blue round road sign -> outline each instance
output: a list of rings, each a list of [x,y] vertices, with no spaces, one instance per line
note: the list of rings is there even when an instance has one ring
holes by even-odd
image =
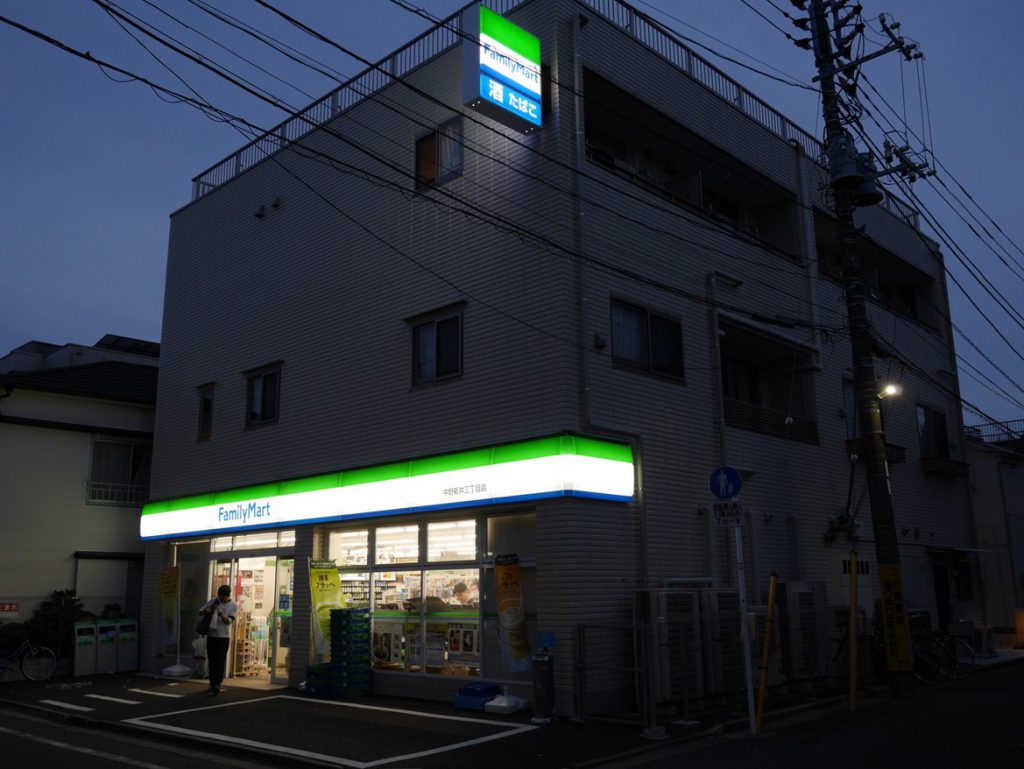
[[[709,481],[709,487],[711,492],[717,499],[724,500],[729,500],[739,495],[742,485],[742,480],[740,474],[735,468],[728,466],[723,466],[713,471],[710,476]]]

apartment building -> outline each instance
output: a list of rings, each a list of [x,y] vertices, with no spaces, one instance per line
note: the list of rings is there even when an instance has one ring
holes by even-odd
[[[836,227],[824,196],[819,142],[632,7],[617,0],[506,0],[466,9],[195,179],[193,200],[172,215],[154,455],[153,496],[141,519],[148,566],[142,659],[158,670],[171,652],[157,633],[159,572],[177,565],[180,611],[185,617],[219,584],[231,584],[246,616],[242,632],[269,639],[255,660],[232,653],[236,669],[297,685],[309,663],[325,659],[317,614],[333,604],[311,586],[310,572],[335,574],[342,603],[373,612],[375,692],[449,698],[465,681],[485,678],[529,698],[529,654],[541,647],[553,653],[557,712],[580,715],[627,706],[633,699],[638,607],[655,590],[732,607],[738,586],[735,532],[714,520],[709,476],[728,465],[742,477],[743,560],[750,604],[763,605],[770,572],[813,603],[827,638],[829,612],[847,602],[850,550],[860,552],[860,602],[870,616],[877,593],[870,512],[857,447],[845,306],[838,276]],[[929,610],[934,622],[980,618],[957,391],[942,255],[908,206],[893,197],[856,214],[880,372],[900,383],[903,395],[882,402],[908,605]],[[725,635],[706,618],[686,625],[694,643],[664,650],[692,693],[710,695],[726,675],[709,660]]]

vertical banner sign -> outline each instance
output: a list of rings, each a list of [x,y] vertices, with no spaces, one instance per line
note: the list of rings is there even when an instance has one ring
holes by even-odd
[[[466,9],[461,18],[461,31],[464,36],[463,51],[463,103],[468,106],[507,126],[526,133],[534,130],[542,125],[542,76],[539,39],[480,4]]]
[[[522,596],[518,555],[497,555],[495,562],[497,607],[502,653],[506,671],[511,672],[520,672],[530,669],[529,647],[526,631],[525,611]]]
[[[159,577],[159,598],[161,633],[161,638],[164,646],[178,644],[178,587],[179,571],[178,566],[161,569]]]
[[[347,604],[343,596],[341,582],[335,562],[310,560],[309,567],[314,626],[313,633],[316,654],[325,660],[330,651],[330,610],[346,608]]]
[[[889,670],[907,672],[912,669],[909,636],[909,629],[906,624],[906,612],[903,588],[902,570],[899,564],[878,564],[879,577],[880,581],[886,656]]]

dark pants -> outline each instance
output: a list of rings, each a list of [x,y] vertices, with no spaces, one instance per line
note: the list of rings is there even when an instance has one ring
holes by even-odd
[[[207,638],[207,653],[210,688],[219,687],[225,677],[227,652],[229,647],[229,638],[223,638],[210,635]]]

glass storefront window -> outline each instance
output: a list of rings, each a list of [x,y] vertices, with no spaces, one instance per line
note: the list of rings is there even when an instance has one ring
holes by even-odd
[[[476,560],[477,555],[476,540],[476,522],[474,518],[465,520],[429,523],[427,529],[428,561],[433,562],[458,561],[469,561]]]
[[[429,570],[425,572],[425,592],[427,599],[426,613],[472,612],[475,617],[479,603],[479,572],[475,569],[463,569],[461,570]]]
[[[233,544],[233,537],[229,536],[224,537],[218,537],[211,540],[210,550],[215,552],[226,551],[231,551]]]
[[[235,537],[234,548],[239,550],[260,549],[273,548],[277,547],[278,541],[278,532],[274,531],[268,531],[246,535],[238,535]]]
[[[521,561],[529,560],[535,557],[535,516],[531,514],[517,515],[494,516],[487,520],[487,548],[490,555],[510,553],[516,553]]]
[[[369,574],[363,573],[342,572],[339,574],[342,593],[345,601],[346,608],[366,608],[370,606]]]
[[[419,524],[394,527],[380,527],[376,531],[375,563],[379,565],[386,564],[415,563],[419,562]]]
[[[328,537],[328,559],[333,560],[341,567],[350,566],[367,565],[369,554],[369,530],[356,530],[354,531],[341,531],[331,532]]]
[[[409,571],[388,571],[376,572],[373,576],[374,613],[373,618],[373,663],[375,668],[391,670],[415,672],[421,670],[422,636],[419,609],[422,593],[422,575],[419,570]]]
[[[279,547],[294,547],[295,541],[295,531],[290,529],[285,531],[263,531],[258,533],[242,535],[215,537],[210,540],[210,551],[215,552],[225,552],[235,550],[246,550],[267,549]]]

